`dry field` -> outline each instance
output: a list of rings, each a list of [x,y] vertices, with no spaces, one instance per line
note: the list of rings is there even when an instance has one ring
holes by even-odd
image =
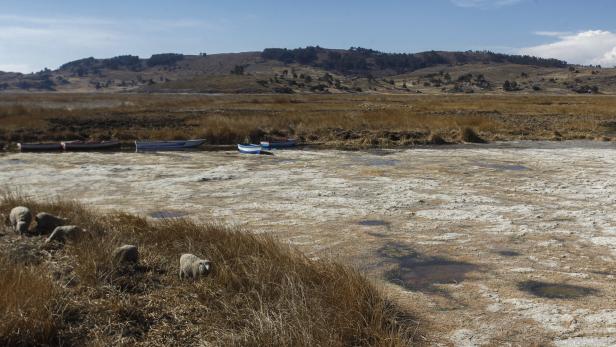
[[[0,94],[0,141],[6,143],[71,139],[101,139],[116,138],[129,143],[135,139],[159,139],[206,138],[209,144],[231,144],[279,136],[295,136],[307,143],[343,147],[392,147],[441,142],[461,142],[463,129],[472,129],[487,141],[504,140],[539,140],[594,139],[609,140],[616,135],[616,99],[610,96],[489,95],[453,95],[449,96],[348,94],[328,95],[209,95],[183,94],[33,94]]]

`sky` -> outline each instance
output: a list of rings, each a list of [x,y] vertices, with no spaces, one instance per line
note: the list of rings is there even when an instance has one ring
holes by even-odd
[[[47,68],[54,69],[66,62],[90,56],[101,58],[130,54],[146,57],[156,53],[174,52],[188,54],[257,51],[270,47],[294,48],[315,45],[328,48],[346,48],[357,46],[388,52],[417,52],[429,50],[482,50],[562,59],[571,63],[616,66],[616,0],[437,0],[314,0],[310,1],[274,0],[111,0],[99,1],[67,0],[0,0],[0,71],[32,72]]]

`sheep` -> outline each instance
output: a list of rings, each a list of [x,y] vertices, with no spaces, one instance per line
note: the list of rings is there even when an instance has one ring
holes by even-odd
[[[37,223],[35,230],[39,234],[46,234],[52,232],[56,227],[65,225],[67,224],[67,220],[63,218],[44,212],[36,214],[35,219]]]
[[[67,225],[65,226],[59,226],[54,229],[50,236],[46,239],[45,243],[49,243],[53,241],[58,241],[56,242],[64,243],[68,239],[73,239],[77,237],[83,230],[74,225]]]
[[[180,279],[189,278],[196,279],[203,276],[204,277],[210,273],[212,266],[211,261],[202,259],[192,254],[182,254],[180,258],[180,268],[179,275]]]
[[[19,206],[12,209],[10,213],[10,224],[16,233],[23,234],[27,233],[30,224],[32,220],[32,213],[27,207]]]
[[[139,254],[137,246],[131,245],[124,245],[119,247],[114,250],[112,254],[112,258],[115,264],[128,264],[132,263],[134,264],[138,263],[139,259]]]

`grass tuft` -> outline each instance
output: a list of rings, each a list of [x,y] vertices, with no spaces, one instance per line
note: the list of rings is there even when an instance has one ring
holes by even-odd
[[[39,266],[25,265],[14,262],[3,254],[0,254],[0,346],[19,346],[54,345],[58,344],[59,333],[62,328],[62,313],[63,301],[59,287],[53,283],[48,273]]]

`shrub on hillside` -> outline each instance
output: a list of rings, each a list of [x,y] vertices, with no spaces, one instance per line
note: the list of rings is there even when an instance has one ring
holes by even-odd
[[[522,90],[516,81],[512,81],[506,80],[503,84],[503,90],[508,92],[517,91]]]

